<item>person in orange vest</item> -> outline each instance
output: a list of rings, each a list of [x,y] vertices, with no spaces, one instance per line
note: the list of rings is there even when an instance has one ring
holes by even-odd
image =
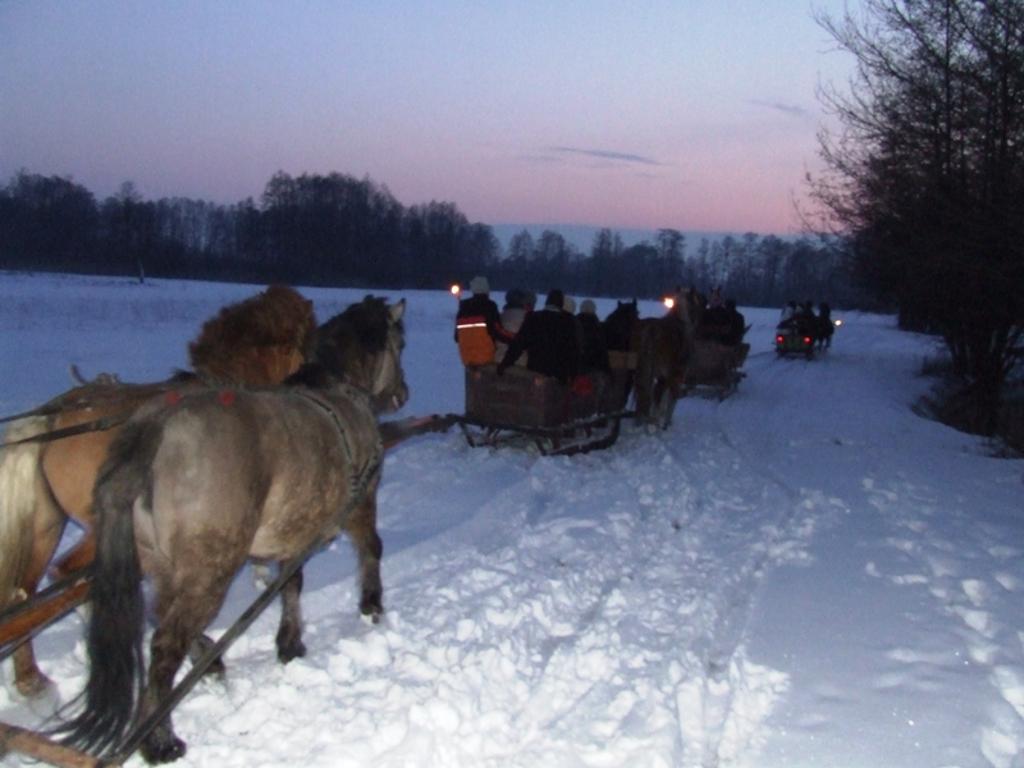
[[[460,357],[464,365],[469,366],[483,365],[494,362],[496,342],[510,343],[514,335],[509,333],[501,326],[497,304],[489,297],[489,285],[486,277],[476,276],[470,283],[471,297],[460,301],[456,317],[455,340],[459,347]]]

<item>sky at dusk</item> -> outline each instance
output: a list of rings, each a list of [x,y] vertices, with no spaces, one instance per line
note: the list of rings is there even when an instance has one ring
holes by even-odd
[[[800,228],[793,201],[805,195],[804,174],[819,168],[816,134],[826,117],[815,93],[820,82],[845,83],[852,65],[814,21],[812,10],[842,13],[843,0],[683,0],[656,2],[567,2],[329,1],[273,2],[0,0],[0,182],[19,170],[72,177],[102,198],[130,179],[145,198],[182,196],[228,203],[259,196],[272,173],[343,173],[383,183],[405,206],[439,199],[454,202],[472,221],[790,233]]]

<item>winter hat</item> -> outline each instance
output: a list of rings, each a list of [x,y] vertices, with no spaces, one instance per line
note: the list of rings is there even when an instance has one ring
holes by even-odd
[[[596,306],[592,299],[586,299],[581,302],[580,309],[580,314],[596,315]]]
[[[525,305],[525,293],[522,289],[516,288],[512,288],[507,291],[505,297],[506,306],[510,308],[523,308]]]
[[[563,308],[565,311],[571,314],[575,314],[576,305],[574,299],[570,297],[566,297],[564,301]]]
[[[470,283],[470,289],[473,294],[485,294],[489,293],[489,284],[487,278],[482,276],[475,276]]]
[[[558,289],[553,289],[548,294],[545,303],[545,307],[550,307],[558,309],[562,309],[564,304],[564,295],[562,291]]]

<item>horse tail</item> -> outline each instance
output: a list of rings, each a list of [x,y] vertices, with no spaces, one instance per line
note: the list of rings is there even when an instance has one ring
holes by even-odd
[[[93,495],[97,546],[90,597],[92,606],[86,641],[89,663],[89,675],[84,692],[85,706],[80,714],[57,729],[65,743],[102,753],[118,746],[135,717],[141,698],[144,676],[142,645],[144,629],[144,605],[141,569],[135,542],[133,513],[137,499],[149,504],[152,485],[152,464],[162,436],[160,423],[145,421],[128,425],[111,444],[107,458],[98,475]]]
[[[17,592],[31,556],[34,518],[37,504],[46,491],[40,464],[43,443],[32,441],[0,449],[0,608],[7,606],[19,597]],[[8,443],[46,432],[49,427],[49,416],[32,416],[13,422],[6,431],[3,439]]]

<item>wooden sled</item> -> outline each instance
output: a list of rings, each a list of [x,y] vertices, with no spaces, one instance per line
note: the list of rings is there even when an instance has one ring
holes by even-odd
[[[633,416],[626,408],[627,370],[614,370],[610,373],[597,373],[579,378],[570,385],[561,384],[556,379],[516,367],[509,368],[499,377],[494,365],[467,367],[465,377],[465,414],[449,417],[460,426],[470,446],[533,445],[544,455],[571,455],[611,447],[619,436],[622,418]]]
[[[715,397],[720,400],[732,395],[745,375],[740,369],[745,361],[750,348],[747,343],[731,346],[715,341],[698,339],[695,343],[694,352],[688,365],[684,382],[684,387],[687,392],[710,397]]]

